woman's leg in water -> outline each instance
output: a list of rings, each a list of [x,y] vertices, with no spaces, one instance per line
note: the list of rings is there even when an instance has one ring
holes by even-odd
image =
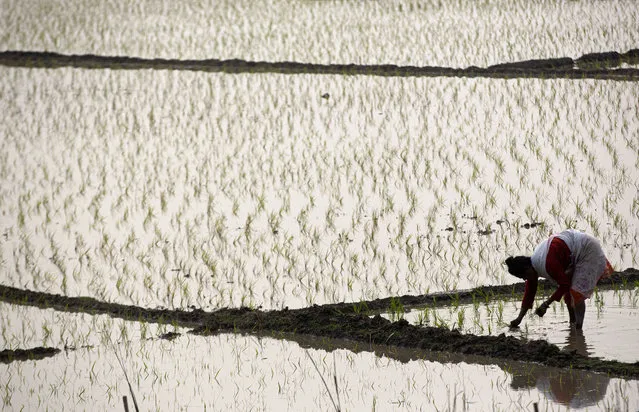
[[[575,320],[575,324],[577,330],[582,329],[585,313],[585,300],[581,300],[579,303],[575,304],[574,310]]]
[[[569,302],[565,302],[569,314],[569,318],[570,324],[575,324],[576,322],[576,317],[574,308],[573,308]]]

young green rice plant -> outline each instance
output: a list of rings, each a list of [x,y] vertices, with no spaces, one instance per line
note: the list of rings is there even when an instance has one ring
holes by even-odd
[[[451,304],[454,309],[458,308],[460,303],[460,297],[459,293],[455,293],[449,296],[451,296]]]
[[[479,313],[479,310],[480,300],[476,294],[474,292],[472,295],[472,301],[474,312],[476,315],[476,317]]]
[[[497,303],[497,320],[498,324],[504,323],[503,322],[503,312],[504,304],[503,300],[499,299]]]
[[[631,302],[631,307],[636,309],[639,303],[639,289],[636,288],[635,290],[630,292],[631,294],[630,300]]]
[[[449,327],[446,321],[443,317],[439,316],[435,313],[433,313],[433,325],[436,327],[440,328],[449,329]]]
[[[326,222],[326,230],[328,233],[328,230],[335,231],[336,226],[335,225],[335,219],[336,213],[334,208],[331,204],[326,212],[325,216]]]
[[[251,239],[252,229],[252,225],[254,220],[254,216],[250,214],[248,214],[245,222],[244,229],[244,235],[247,245],[247,247]]]
[[[596,288],[595,287],[594,293],[593,300],[599,314],[603,309],[604,304],[604,300],[602,296],[598,293],[598,289]]]
[[[271,231],[271,233],[275,235],[279,233],[279,231],[281,223],[281,218],[278,214],[274,213],[270,213],[268,219],[268,224]]]
[[[389,312],[391,319],[393,322],[403,318],[405,311],[403,305],[400,300],[400,299],[395,297],[391,297],[390,302]]]
[[[239,201],[238,199],[234,199],[233,201],[232,208],[232,212],[233,216],[238,216],[239,208]]]
[[[402,213],[400,213],[398,219],[398,226],[397,235],[395,239],[395,243],[399,243],[401,238],[404,234],[406,226],[406,215]]]
[[[422,326],[427,323],[429,322],[429,318],[430,310],[427,306],[418,314],[417,323],[418,325]]]
[[[48,327],[48,325],[46,321],[42,326],[42,328],[43,334],[44,332],[42,346],[46,347],[49,339],[52,334],[52,330]]]
[[[457,328],[461,330],[462,329],[463,329],[465,318],[465,309],[463,308],[458,308],[457,313]]]

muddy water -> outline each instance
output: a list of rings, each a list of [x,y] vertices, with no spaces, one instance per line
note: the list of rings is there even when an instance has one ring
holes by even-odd
[[[183,334],[170,341],[161,339],[120,341],[114,345],[102,345],[66,351],[53,357],[36,361],[20,361],[0,366],[4,410],[43,410],[84,409],[115,410],[122,408],[122,395],[132,401],[118,357],[122,360],[140,408],[144,410],[185,410],[190,408],[212,410],[332,410],[334,402],[346,410],[514,410],[532,410],[533,403],[537,403],[542,411],[586,407],[613,410],[633,410],[639,407],[639,382],[611,379],[599,374],[564,371],[515,362],[496,364],[482,358],[463,358],[384,346],[366,347],[348,342],[292,337],[293,341],[228,334],[206,337]]]
[[[569,325],[568,313],[563,304],[554,303],[543,318],[538,318],[531,310],[518,329],[511,329],[507,324],[519,314],[520,300],[507,300],[487,303],[479,302],[475,305],[469,304],[443,308],[413,309],[403,315],[409,322],[417,324],[439,325],[459,329],[464,332],[480,335],[497,335],[502,333],[525,339],[543,339],[566,350],[574,350],[581,354],[632,363],[639,360],[639,354],[636,344],[639,340],[639,289],[618,291],[608,290],[600,291],[588,300],[583,331],[577,331]],[[538,299],[535,307],[543,300]],[[387,313],[388,318],[393,317]]]

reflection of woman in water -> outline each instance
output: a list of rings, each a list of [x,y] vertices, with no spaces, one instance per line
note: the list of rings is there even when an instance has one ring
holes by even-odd
[[[559,301],[562,297],[568,309],[571,324],[575,324],[577,330],[582,328],[585,312],[585,300],[591,296],[599,279],[610,275],[613,271],[598,241],[590,235],[571,229],[549,237],[536,247],[531,257],[521,256],[507,258],[505,262],[508,267],[509,273],[526,281],[526,287],[519,316],[509,324],[513,327],[518,327],[528,310],[532,308],[537,288],[539,276],[555,281],[558,285],[557,290],[535,310],[538,316],[543,316],[552,302]]]
[[[583,330],[570,328],[569,334],[565,341],[566,345],[563,350],[571,352],[575,352],[583,356],[587,357],[591,355],[591,354],[585,340]]]
[[[603,374],[584,371],[549,368],[539,366],[531,368],[529,364],[522,364],[514,363],[501,368],[512,374],[511,388],[516,389],[527,389],[535,387],[548,398],[555,402],[574,408],[583,408],[595,405],[605,397],[609,383],[609,377]],[[579,352],[586,351],[583,331],[572,328],[567,341],[574,341],[576,347],[571,348]]]

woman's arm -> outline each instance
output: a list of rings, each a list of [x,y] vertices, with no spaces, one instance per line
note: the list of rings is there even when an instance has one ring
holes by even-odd
[[[538,279],[536,276],[527,279],[526,281],[524,297],[523,296],[520,312],[517,318],[510,322],[510,327],[518,327],[528,311],[528,310],[532,308],[537,290],[538,284]]]
[[[525,316],[529,309],[523,306],[522,306],[519,313],[518,317],[510,322],[510,327],[516,328],[516,326],[517,328]]]
[[[572,272],[568,270],[561,274],[556,270],[553,272],[548,271],[552,278],[558,283],[558,287],[554,293],[545,301],[539,306],[535,312],[539,317],[543,317],[545,313],[552,303],[556,301],[560,301],[562,296],[568,308],[571,321],[574,317],[574,312],[572,312],[572,306],[573,308],[572,299],[570,293]]]

